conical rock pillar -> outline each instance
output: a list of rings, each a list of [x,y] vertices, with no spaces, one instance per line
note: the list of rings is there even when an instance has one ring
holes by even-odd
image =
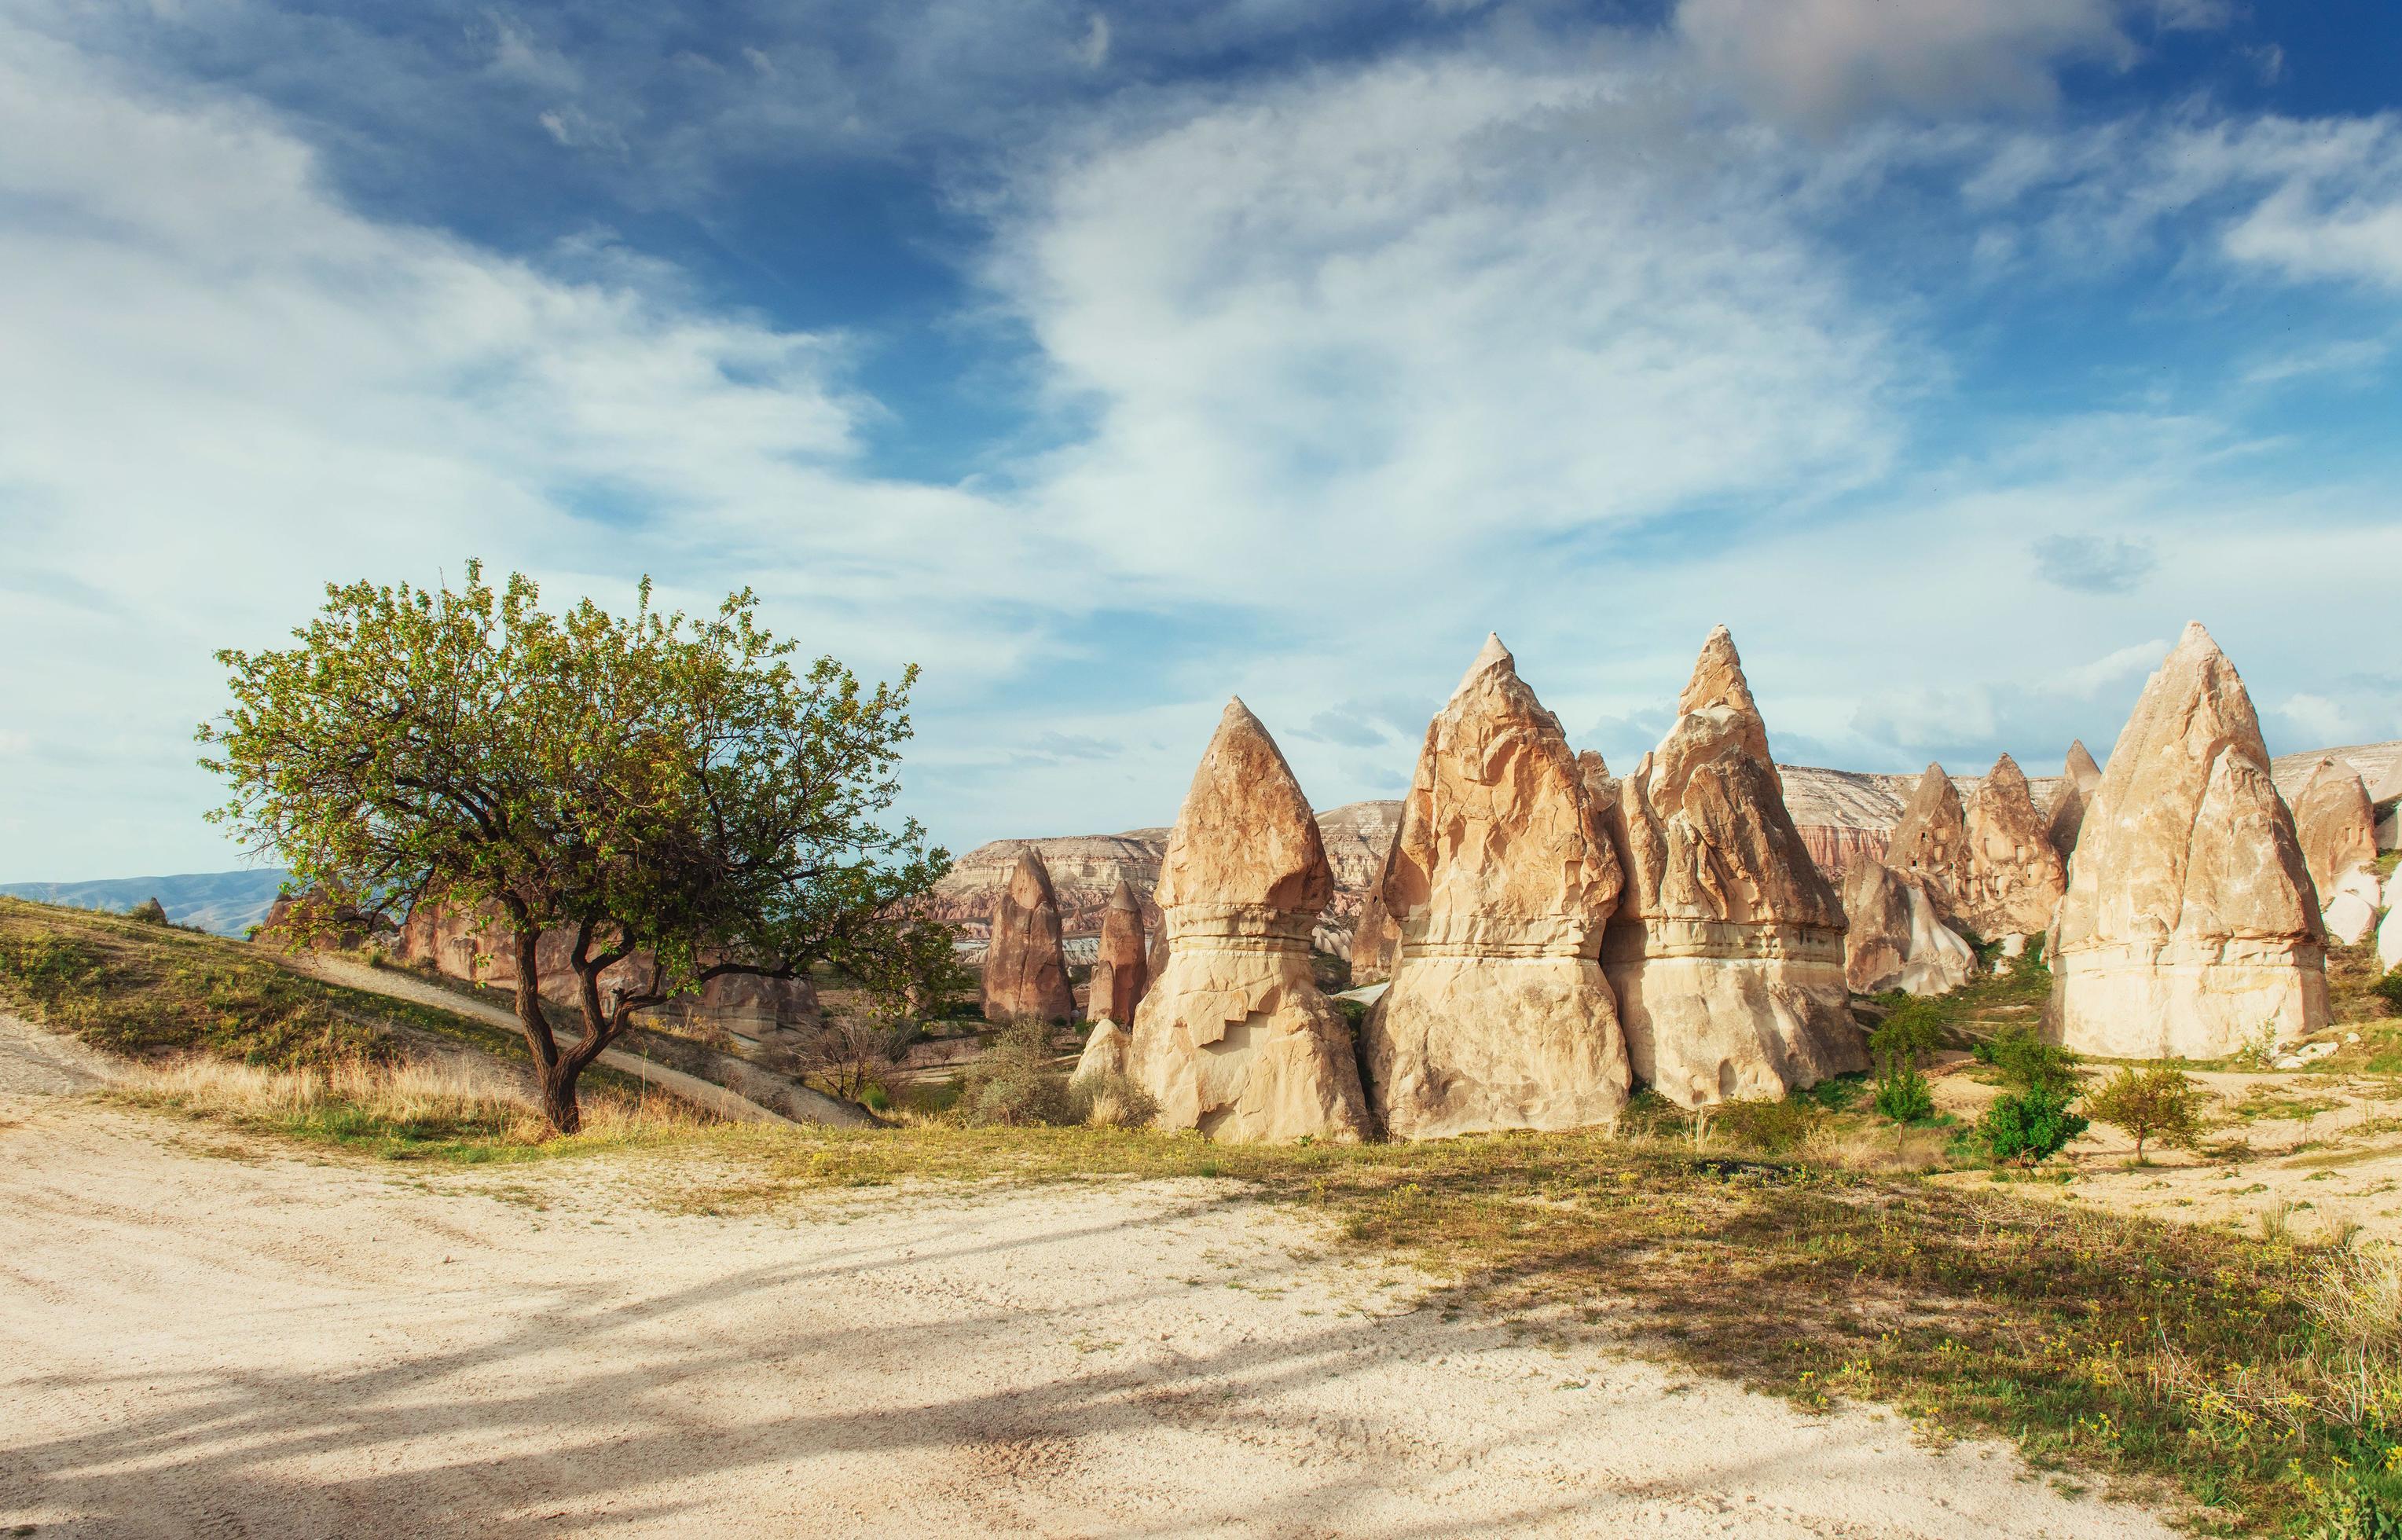
[[[1516,674],[1511,653],[1493,637],[1428,731],[1383,882],[1382,901],[1401,937],[1389,987],[1366,1023],[1361,1066],[1379,1117],[1395,1138],[1429,1138],[1498,1129],[1567,1129],[1614,1121],[1629,1096],[1629,1065],[1610,988],[1596,960],[1600,937],[1623,885],[1619,863],[1560,725]]]
[[[2034,936],[2047,933],[2066,884],[2064,862],[2054,846],[2046,820],[2035,805],[2027,779],[2009,755],[2003,753],[1967,802],[1965,811],[1967,855],[1965,881],[1958,894],[1956,914],[1973,933],[1990,942],[2009,935]]]
[[[1760,718],[1731,638],[1722,626],[1707,639],[1667,737],[1621,784],[1617,832],[1622,839],[1631,889],[1606,938],[1602,961],[1618,1000],[1636,1076],[1680,1106],[1774,1095],[1868,1066],[1864,1039],[1849,1014],[1842,908],[1792,824]]]
[[[983,1015],[993,1022],[1029,1018],[1056,1022],[1071,1021],[1075,1007],[1064,955],[1061,916],[1048,869],[1038,850],[1029,844],[1022,852],[996,908],[984,966],[982,997]]]
[[[2288,1041],[2324,1024],[2328,1017],[2323,934],[2313,891],[2292,818],[2275,790],[2255,711],[2235,668],[2195,622],[2146,686],[2087,809],[2060,916],[2049,1029],[2064,1045],[2081,1052],[2125,1058],[2216,1058],[2257,1043]]]
[[[1222,1141],[1360,1140],[1372,1131],[1348,1025],[1314,983],[1309,952],[1314,922],[1333,895],[1332,873],[1312,812],[1279,749],[1238,698],[1229,703],[1194,777],[1168,841],[1156,896],[1169,944],[1165,969],[1150,984],[1137,1011],[1125,1053],[1125,1072],[1159,1103],[1156,1127],[1194,1129]]]
[[[2079,738],[2072,741],[2064,759],[2061,788],[2046,819],[2050,840],[2064,863],[2073,856],[2080,832],[2087,805],[2100,782],[2101,771]]]

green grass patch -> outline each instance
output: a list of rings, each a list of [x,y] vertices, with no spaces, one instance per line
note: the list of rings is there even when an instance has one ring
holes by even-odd
[[[190,1054],[272,1068],[394,1063],[409,1055],[409,1034],[439,1039],[520,1066],[531,1059],[521,1034],[425,1005],[324,982],[288,967],[272,948],[89,911],[0,897],[0,1002],[104,1051],[151,1061]],[[594,1088],[638,1094],[639,1079],[597,1066],[585,1079]]]

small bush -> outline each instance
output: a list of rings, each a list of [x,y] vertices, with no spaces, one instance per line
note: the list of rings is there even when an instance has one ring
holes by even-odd
[[[2141,1161],[2146,1139],[2156,1135],[2178,1147],[2190,1147],[2199,1135],[2201,1087],[2174,1066],[2163,1065],[2142,1070],[2123,1068],[2101,1088],[2087,1094],[2082,1105],[2087,1115],[2120,1128],[2136,1139],[2136,1159]]]
[[[1014,1126],[1066,1124],[1077,1121],[1063,1073],[1055,1066],[1048,1024],[1026,1018],[1005,1025],[984,1053],[965,1070],[956,1111],[961,1120],[972,1124]]]
[[[162,904],[155,896],[137,905],[128,912],[128,918],[140,923],[161,926],[170,924]]]
[[[2086,1119],[2070,1110],[2071,1088],[2054,1083],[2038,1083],[1995,1099],[1978,1128],[1995,1161],[2032,1166],[2055,1154],[2090,1126]]]
[[[2009,1025],[1991,1038],[1977,1043],[1972,1051],[1977,1061],[1999,1069],[2009,1084],[2023,1092],[2044,1087],[2065,1093],[2075,1088],[2078,1079],[2078,1055],[2063,1047],[2043,1040],[2034,1029],[2022,1025]]]
[[[1801,1146],[1814,1129],[1828,1120],[1829,1114],[1819,1103],[1799,1094],[1777,1098],[1741,1099],[1719,1103],[1707,1109],[1707,1118],[1738,1145],[1766,1155],[1784,1155]]]
[[[1928,1081],[1914,1064],[1898,1058],[1881,1063],[1872,1105],[1880,1114],[1898,1123],[1912,1123],[1933,1116],[1934,1105]]]
[[[1143,1088],[1123,1074],[1111,1073],[1089,1076],[1070,1083],[1068,1093],[1070,1117],[1076,1121],[1093,1127],[1138,1128],[1149,1125],[1158,1113],[1158,1102]]]
[[[2402,1014],[2402,968],[2386,972],[2370,986],[2370,992],[2396,1014]]]
[[[1925,1054],[1940,1044],[1943,1011],[1930,1000],[1906,997],[1895,1004],[1868,1038],[1876,1069],[1873,1105],[1878,1112],[1896,1122],[1910,1123],[1931,1116],[1934,1109],[1931,1091],[1921,1070]]]

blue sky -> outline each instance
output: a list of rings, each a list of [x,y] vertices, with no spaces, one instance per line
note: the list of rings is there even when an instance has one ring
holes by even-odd
[[[335,579],[438,581],[472,556],[619,603],[644,572],[690,606],[752,584],[779,628],[875,676],[923,664],[909,805],[949,844],[1166,822],[1227,694],[1261,712],[1320,806],[1398,791],[1425,722],[1492,628],[1576,739],[1625,766],[1652,742],[1709,626],[1732,626],[1783,759],[1866,769],[1979,768],[2003,749],[2040,774],[2080,735],[2100,752],[2185,619],[2202,618],[2245,673],[2274,749],[2402,736],[2392,600],[2402,555],[2402,7],[2354,0],[2295,7],[2201,0],[1679,0],[1644,5],[1247,0],[1212,4],[267,4],[253,0],[0,0],[0,882],[231,866],[188,736],[224,699],[214,648],[272,644]]]

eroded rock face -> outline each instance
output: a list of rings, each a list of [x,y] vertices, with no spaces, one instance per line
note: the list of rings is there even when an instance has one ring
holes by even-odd
[[[988,1021],[1007,1021],[1027,1018],[1061,1022],[1072,1019],[1075,1006],[1063,950],[1061,917],[1045,863],[1040,852],[1029,846],[1021,851],[1009,882],[994,910],[990,942],[985,956],[983,981],[983,1013]]]
[[[1166,963],[1138,1008],[1125,1054],[1125,1072],[1157,1100],[1160,1128],[1192,1128],[1221,1140],[1361,1139],[1372,1130],[1347,1024],[1314,983],[1308,953],[1313,924],[1332,895],[1332,876],[1318,825],[1291,771],[1265,730],[1238,699],[1230,702],[1198,768],[1166,846],[1156,897],[1170,943]]]
[[[2065,864],[2075,850],[2088,804],[2101,779],[2101,771],[2079,738],[2072,741],[2065,758],[2061,786],[2047,818],[2047,832],[2051,844]]]
[[[396,937],[397,928],[386,917],[335,900],[318,888],[298,895],[282,894],[275,899],[252,940],[286,950],[326,949],[350,950],[374,942],[386,942]]]
[[[428,966],[449,976],[511,990],[516,986],[518,972],[514,944],[504,912],[496,905],[473,909],[427,901],[415,906],[390,943],[391,954],[400,961]],[[661,1018],[714,1025],[753,1037],[779,1029],[814,1029],[824,1021],[812,983],[807,978],[779,979],[749,974],[725,974],[710,980],[696,996],[671,1000],[656,1013]],[[574,1004],[579,986],[571,963],[574,936],[568,928],[543,931],[536,942],[536,990],[553,1003]],[[648,952],[639,952],[600,973],[599,982],[605,1002],[649,984],[652,958]]]
[[[1355,927],[1349,958],[1352,985],[1357,986],[1382,981],[1390,976],[1398,951],[1399,932],[1384,904],[1380,885],[1370,891]]]
[[[2034,804],[2026,777],[2006,752],[1968,799],[1965,812],[1967,858],[1964,880],[1956,897],[1954,914],[1981,939],[2039,935],[2048,931],[2054,910],[2065,889],[2065,864],[2053,844],[2048,823]]]
[[[2365,868],[2373,873],[2378,852],[2370,798],[2357,773],[2331,756],[2322,758],[2291,805],[2298,838],[2309,873],[2324,904],[2349,874]]]
[[[2089,805],[2059,919],[2050,1028],[2076,1052],[2127,1058],[2220,1057],[2265,1037],[2284,1042],[2326,1024],[2327,1010],[2323,929],[2294,823],[2273,785],[2254,708],[2234,667],[2196,622],[2147,684]]]
[[[1922,885],[1878,863],[1856,867],[1847,880],[1842,899],[1848,925],[1844,939],[1846,982],[1853,993],[1874,994],[1898,989],[1918,996],[1940,995],[1966,983],[1976,971],[1976,954],[1965,940],[1944,923]]]
[[[1427,732],[1383,886],[1384,901],[1401,936],[1390,985],[1368,1019],[1362,1064],[1378,1115],[1395,1138],[1438,1137],[1494,1129],[1567,1129],[1613,1121],[1629,1095],[1629,1066],[1610,991],[1596,960],[1600,935],[1623,887],[1620,866],[1560,725],[1516,674],[1511,653],[1492,637]]]
[[[1635,1073],[1671,1100],[1689,1106],[1739,1097],[1774,1096],[1868,1065],[1864,1043],[1848,1010],[1842,908],[1811,859],[1787,810],[1763,725],[1730,635],[1720,626],[1706,642],[1667,738],[1621,785],[1618,823],[1631,889],[1606,938],[1602,962],[1618,998]]]
[[[1956,788],[1940,763],[1929,763],[1914,788],[1889,841],[1884,864],[1918,882],[1946,915],[1953,913],[1967,880],[1968,852],[1965,810]]]
[[[1129,1025],[1148,983],[1149,968],[1141,908],[1130,885],[1121,879],[1111,897],[1103,917],[1096,963],[1091,976],[1088,1018],[1096,1022],[1107,1020]]]

